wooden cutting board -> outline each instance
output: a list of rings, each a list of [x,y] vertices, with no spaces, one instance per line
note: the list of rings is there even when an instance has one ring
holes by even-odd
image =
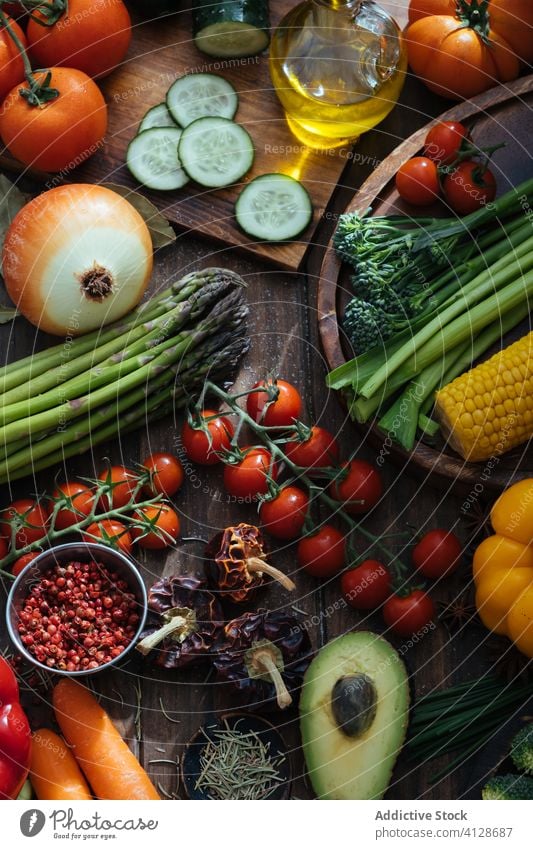
[[[115,182],[133,188],[138,186],[124,165],[126,149],[147,109],[164,100],[167,89],[178,76],[195,71],[218,73],[228,79],[236,88],[241,103],[236,118],[250,133],[257,148],[253,170],[245,177],[246,181],[263,173],[280,171],[302,180],[311,195],[315,211],[312,223],[300,238],[288,244],[276,245],[252,241],[237,228],[233,213],[234,202],[239,192],[238,188],[216,191],[202,189],[190,183],[181,190],[167,193],[142,190],[177,227],[186,232],[203,234],[229,245],[238,247],[290,269],[299,267],[315,229],[325,210],[344,168],[350,161],[350,148],[335,151],[313,152],[301,144],[290,132],[270,80],[267,54],[240,60],[215,60],[198,52],[192,41],[190,12],[186,10],[174,15],[152,21],[135,21],[132,43],[126,63],[101,84],[109,107],[109,127],[104,147],[70,176],[88,182]],[[272,26],[294,5],[293,0],[270,0]]]

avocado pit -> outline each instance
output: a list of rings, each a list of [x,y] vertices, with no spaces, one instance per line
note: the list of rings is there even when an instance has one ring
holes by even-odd
[[[363,673],[348,675],[337,680],[332,689],[331,696],[331,707],[335,721],[342,732],[349,737],[353,738],[358,737],[365,733],[372,724],[375,718],[377,709],[377,691],[371,678]]]

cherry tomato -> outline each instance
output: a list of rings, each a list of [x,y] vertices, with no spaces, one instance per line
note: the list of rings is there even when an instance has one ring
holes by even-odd
[[[395,180],[397,191],[403,200],[415,206],[426,206],[435,202],[439,195],[440,190],[438,170],[435,162],[426,157],[414,157],[403,164],[397,172]]]
[[[244,458],[237,463],[225,465],[223,478],[225,490],[235,498],[244,499],[252,499],[261,494],[266,494],[268,490],[268,476],[272,461],[271,453],[265,448],[259,447],[255,448],[246,446],[241,449]],[[273,479],[276,480],[278,472],[276,464],[273,464],[270,473]]]
[[[148,531],[142,527],[134,526],[132,531],[134,539],[144,549],[163,549],[175,544],[180,532],[180,520],[175,510],[165,503],[160,503],[155,505],[144,507],[133,514],[133,519],[142,522],[148,522],[153,526],[153,530]]]
[[[453,172],[445,177],[443,184],[444,195],[447,202],[454,212],[460,215],[466,215],[480,208],[493,201],[497,192],[496,180],[492,172],[473,160],[465,160],[459,164]]]
[[[464,142],[469,136],[469,131],[462,123],[454,121],[447,121],[438,123],[428,133],[425,140],[424,155],[435,162],[440,165],[448,165],[454,162],[458,155]]]
[[[104,512],[113,508],[121,508],[126,506],[132,499],[135,491],[139,484],[139,476],[133,471],[121,465],[111,467],[100,474],[98,479],[102,482],[112,486],[112,488],[108,494],[103,494],[100,498],[99,506]],[[138,500],[138,494],[135,499]]]
[[[4,558],[7,554],[9,550],[10,545],[9,540],[4,537],[0,537],[0,560]]]
[[[212,418],[207,424],[209,436],[201,429],[193,427],[186,421],[182,427],[181,438],[187,456],[191,461],[201,465],[213,465],[221,461],[224,451],[230,449],[234,431],[231,421],[226,417],[217,415],[216,411],[207,409],[200,412],[203,418]]]
[[[413,550],[412,555],[413,565],[426,577],[436,579],[453,572],[460,562],[462,551],[461,542],[453,532],[442,529],[435,529],[427,533],[422,537]]]
[[[133,540],[130,532],[126,526],[122,523],[111,519],[105,519],[88,526],[83,533],[83,540],[90,542],[97,542],[100,540],[105,544],[113,548],[117,548],[126,554],[130,554],[133,544]]]
[[[291,426],[300,415],[302,410],[302,399],[297,389],[291,384],[283,380],[259,381],[254,385],[254,389],[264,386],[276,388],[278,392],[277,398],[271,401],[268,391],[253,392],[247,396],[246,407],[251,418],[265,426],[274,427],[280,427]]]
[[[49,512],[44,505],[32,499],[19,499],[0,512],[3,521],[0,525],[0,534],[11,541],[11,528],[12,524],[16,529],[15,540],[15,548],[20,549],[43,538],[46,534],[49,517]]]
[[[294,440],[287,443],[284,447],[287,457],[295,464],[306,469],[311,469],[336,465],[339,459],[340,453],[339,446],[335,438],[327,429],[314,425],[311,429],[311,433],[308,439],[303,442]]]
[[[11,572],[15,578],[17,577],[29,563],[33,561],[40,553],[39,551],[34,551],[23,555],[16,560],[11,566]]]
[[[150,483],[146,485],[145,490],[147,493],[153,495],[162,494],[169,497],[175,494],[183,484],[184,478],[183,466],[177,457],[168,453],[153,453],[143,461],[142,466],[151,473]]]
[[[345,599],[350,606],[360,610],[369,610],[378,607],[385,602],[391,592],[391,573],[380,561],[370,559],[364,561],[354,568],[344,572],[341,577],[341,588]]]
[[[262,502],[259,513],[260,520],[266,531],[276,538],[287,540],[295,539],[300,536],[305,520],[309,503],[308,494],[296,486],[284,486],[273,499]]]
[[[383,610],[383,615],[386,625],[400,636],[407,637],[419,631],[431,622],[436,614],[435,604],[429,595],[421,590],[415,590],[406,596],[392,595],[385,603]]]
[[[332,483],[330,487],[330,493],[333,498],[343,502],[346,512],[355,515],[367,512],[375,506],[381,498],[383,487],[381,476],[377,469],[368,462],[361,460],[352,460],[341,464],[341,469],[347,471],[340,474]],[[354,503],[360,500],[363,503]]]
[[[81,521],[90,514],[94,504],[94,494],[88,487],[80,483],[74,482],[66,482],[59,485],[53,493],[53,498],[56,499],[63,497],[69,500],[70,509],[63,508],[58,511],[55,521],[55,528],[60,530],[65,529],[74,525]]]
[[[310,575],[320,578],[327,578],[336,575],[345,564],[345,537],[341,532],[331,525],[325,524],[316,533],[304,537],[299,541],[297,549],[297,557],[299,565]]]

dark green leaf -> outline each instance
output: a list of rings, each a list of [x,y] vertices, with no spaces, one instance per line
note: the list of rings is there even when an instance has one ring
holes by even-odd
[[[4,175],[0,175],[0,252],[1,252],[7,231],[13,219],[20,210],[26,204],[27,199],[23,193],[9,180]]]

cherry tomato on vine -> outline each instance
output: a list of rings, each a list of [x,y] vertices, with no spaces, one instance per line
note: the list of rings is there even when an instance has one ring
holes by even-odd
[[[8,553],[10,545],[9,540],[4,537],[0,537],[0,560],[4,558]]]
[[[443,190],[446,201],[453,211],[460,215],[466,215],[481,208],[494,200],[497,191],[496,180],[493,173],[475,160],[465,160],[458,165],[453,172],[445,177],[443,184]]]
[[[184,422],[181,433],[181,439],[185,452],[190,460],[200,465],[212,465],[221,462],[223,452],[231,448],[231,440],[234,435],[234,428],[228,417],[217,415],[216,411],[205,409],[200,414],[204,419],[211,418],[207,425],[209,436],[202,430],[194,427],[188,422]]]
[[[283,487],[273,499],[262,502],[259,513],[260,520],[266,531],[276,538],[287,540],[295,539],[300,536],[305,520],[309,503],[309,498],[306,492],[298,487],[290,485]]]
[[[437,124],[429,131],[425,139],[424,156],[434,161],[440,165],[448,165],[454,162],[458,155],[464,142],[469,136],[469,131],[462,123],[454,121],[445,121]]]
[[[428,594],[418,589],[405,596],[393,595],[386,601],[383,610],[383,616],[387,626],[400,636],[407,637],[421,630],[435,618],[436,612],[434,602]]]
[[[113,548],[117,548],[127,554],[131,552],[133,544],[133,540],[129,530],[123,523],[109,519],[105,519],[98,522],[93,523],[86,528],[82,535],[84,540],[90,542],[98,542],[99,540]]]
[[[152,454],[143,461],[142,466],[151,473],[150,481],[144,488],[147,493],[154,496],[158,494],[162,494],[168,497],[173,495],[179,490],[183,483],[184,479],[184,472],[183,467],[179,459],[175,456],[169,453],[158,452]]]
[[[90,514],[94,504],[94,494],[88,487],[80,483],[67,481],[67,482],[59,484],[53,494],[53,500],[62,497],[69,498],[70,508],[65,507],[59,510],[56,516],[55,523],[55,528],[60,530],[65,529],[74,525],[81,521]]]
[[[261,494],[266,494],[268,490],[268,474],[272,464],[272,468],[270,472],[272,479],[276,480],[278,472],[276,464],[273,464],[271,454],[266,448],[245,446],[241,450],[243,457],[238,463],[225,465],[223,479],[226,492],[236,498],[245,499],[252,499]]]
[[[11,566],[11,572],[15,578],[17,577],[29,563],[33,561],[40,553],[39,551],[34,551],[23,555],[16,560]]]
[[[147,531],[141,527],[133,526],[132,532],[134,540],[144,549],[158,550],[166,548],[176,543],[180,530],[180,520],[175,510],[167,504],[161,503],[155,505],[143,507],[135,512],[132,518],[138,521],[151,523],[154,529]]]
[[[419,156],[409,160],[401,166],[396,174],[395,180],[397,191],[403,200],[415,206],[426,206],[435,202],[438,198],[440,191],[438,169],[436,163],[428,158]]]
[[[27,545],[42,539],[46,534],[49,517],[49,512],[44,505],[32,499],[20,499],[15,501],[5,509],[1,511],[0,516],[3,521],[0,525],[0,534],[11,541],[11,521],[16,529],[15,540],[15,545],[17,549],[23,548]]]
[[[122,465],[112,466],[101,473],[98,478],[101,482],[109,484],[112,488],[108,494],[101,494],[99,505],[102,510],[106,511],[112,508],[121,508],[126,506],[132,499],[135,491],[139,484],[139,475],[135,472]],[[136,497],[138,501],[139,492]]]
[[[352,460],[341,464],[341,471],[337,477],[330,486],[330,495],[335,499],[344,503],[344,508],[348,513],[355,515],[366,513],[376,505],[380,499],[383,491],[383,486],[381,476],[378,470],[368,462],[361,460]]]
[[[264,386],[276,388],[278,392],[277,398],[271,402],[268,391],[253,392],[247,396],[246,405],[248,413],[253,420],[265,426],[278,427],[291,426],[300,415],[302,410],[302,400],[299,392],[293,385],[283,380],[272,380],[256,382],[254,389]]]
[[[413,564],[425,577],[436,579],[452,573],[459,564],[462,553],[462,546],[460,540],[453,532],[443,529],[435,529],[427,533],[422,537],[413,550],[412,555]]]
[[[327,524],[320,527],[316,533],[304,537],[299,541],[297,549],[297,559],[299,564],[310,576],[321,578],[328,578],[337,574],[345,564],[345,536],[333,526]]]
[[[310,428],[310,437],[304,441],[291,440],[284,445],[285,455],[295,464],[306,469],[333,466],[337,464],[340,454],[339,446],[333,434],[324,428],[315,425]]]
[[[383,604],[391,593],[391,575],[389,571],[380,561],[370,559],[364,561],[354,568],[344,572],[341,577],[341,588],[345,599],[350,606],[360,610],[371,610]]]

